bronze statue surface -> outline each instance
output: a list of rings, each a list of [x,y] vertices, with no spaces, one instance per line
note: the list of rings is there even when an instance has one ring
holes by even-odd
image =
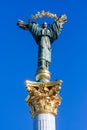
[[[50,66],[51,60],[51,44],[56,40],[57,40],[62,28],[64,27],[62,25],[66,22],[67,18],[66,15],[63,15],[59,17],[56,16],[56,14],[53,14],[49,12],[46,12],[42,11],[42,12],[38,12],[37,14],[32,16],[33,19],[28,20],[28,22],[27,23],[21,20],[18,21],[17,25],[21,28],[25,30],[29,30],[29,31],[32,35],[38,46],[38,72],[36,73],[43,71],[44,73],[44,69],[46,71],[48,71],[48,72],[45,72],[49,75],[51,75],[47,73],[49,73],[49,64]],[[53,24],[50,25],[50,28],[46,22],[44,22],[42,24],[42,26],[39,25],[37,21],[36,23],[35,20],[39,19],[37,18],[42,18],[43,16],[47,17],[51,17],[55,19],[54,20]],[[48,76],[48,79],[50,79],[50,76]],[[41,76],[41,75],[39,76],[40,78]],[[38,77],[38,75],[36,76]]]

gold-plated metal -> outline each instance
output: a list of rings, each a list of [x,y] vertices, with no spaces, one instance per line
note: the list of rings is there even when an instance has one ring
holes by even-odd
[[[44,11],[38,12],[34,15],[32,15],[32,19],[38,19],[44,17],[42,16],[53,18],[59,21],[60,27],[60,28],[64,28],[63,27],[62,25],[67,21],[67,17],[66,14],[64,14],[58,17],[57,15],[50,12],[49,11],[47,12],[43,10]]]
[[[40,67],[36,74],[36,81],[43,79],[45,79],[50,80],[51,76],[49,70],[48,72],[48,68],[47,70],[45,67],[43,68],[40,69]]]
[[[27,80],[25,82],[26,88],[28,92],[28,95],[26,99],[27,104],[30,106],[31,110],[30,113],[31,111],[32,117],[33,117],[38,114],[43,113],[51,113],[55,115],[57,115],[57,108],[60,104],[61,102],[61,97],[59,96],[59,92],[61,88],[62,81],[60,80],[52,82],[34,82]]]
[[[38,12],[34,15],[32,15],[32,18],[35,19],[42,18],[43,16],[47,17],[51,17],[52,18],[57,19],[57,15],[50,12],[49,11],[47,12],[43,10],[44,11]]]

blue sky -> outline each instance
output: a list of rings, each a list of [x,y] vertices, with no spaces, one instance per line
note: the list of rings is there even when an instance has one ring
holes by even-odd
[[[23,129],[29,130],[29,129],[33,130],[33,121],[31,116],[29,113],[29,108],[26,104],[25,100],[27,93],[25,89],[24,82],[27,79],[35,81],[35,75],[37,68],[37,46],[31,35],[26,31],[19,29],[16,25],[18,19],[23,19],[21,20],[27,21],[29,17],[37,12],[42,10],[49,11],[55,13],[59,16],[65,13],[67,15],[68,19],[67,23],[65,24],[61,34],[60,35],[58,40],[53,43],[52,48],[52,61],[50,69],[52,76],[51,80],[61,79],[63,82],[62,89],[60,93],[63,99],[60,107],[59,108],[59,112],[56,118],[56,124],[57,130],[87,130],[87,0],[78,0],[80,1],[75,0],[69,1],[71,0],[36,0],[28,1],[30,0],[23,1],[19,0],[19,1],[4,0],[0,2],[0,19],[1,17],[0,23],[1,27],[0,28],[0,82],[0,130],[25,130]]]

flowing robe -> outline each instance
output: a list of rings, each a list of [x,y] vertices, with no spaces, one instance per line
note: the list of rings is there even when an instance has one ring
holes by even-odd
[[[48,28],[44,28],[40,27],[37,23],[31,22],[28,23],[28,28],[31,33],[33,36],[35,40],[38,45],[38,62],[41,61],[45,60],[45,61],[50,63],[51,61],[51,45],[53,42],[53,41],[57,39],[60,31],[60,26],[58,21],[54,21],[53,25],[51,26],[53,27]]]

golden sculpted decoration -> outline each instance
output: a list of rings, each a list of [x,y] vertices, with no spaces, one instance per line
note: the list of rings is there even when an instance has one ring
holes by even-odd
[[[28,80],[26,80],[25,85],[26,83],[26,88],[28,92],[28,95],[26,99],[27,104],[30,106],[31,110],[32,117],[33,117],[37,114],[42,113],[51,113],[55,115],[57,115],[57,106],[59,106],[61,101],[61,98],[58,93],[59,93],[59,92],[61,88],[62,81],[61,80],[53,82],[32,82]]]
[[[67,16],[64,14],[58,17],[57,15],[50,12],[49,11],[47,12],[43,10],[44,11],[38,12],[34,15],[32,15],[32,19],[35,19],[36,20],[45,16],[46,17],[48,17],[56,19],[59,23],[60,24],[60,28],[63,28],[63,24],[67,21]]]
[[[50,12],[49,11],[47,12],[43,10],[44,11],[39,12],[39,11],[34,15],[31,16],[33,17],[31,18],[36,19],[44,17],[42,16],[49,17],[56,19],[57,17],[57,15]]]

